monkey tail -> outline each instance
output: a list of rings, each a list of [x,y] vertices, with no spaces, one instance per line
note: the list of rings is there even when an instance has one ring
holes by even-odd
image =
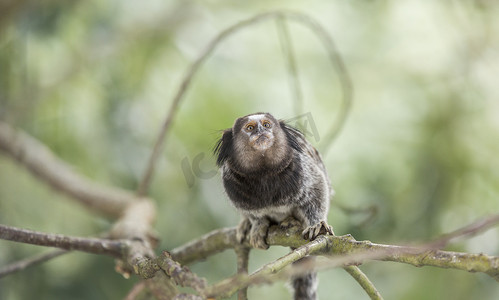
[[[317,292],[318,280],[316,271],[311,273],[307,273],[299,276],[292,279],[292,285],[294,292],[294,300],[317,300]],[[313,261],[314,257],[305,257],[294,263],[296,264],[300,264],[309,262]]]

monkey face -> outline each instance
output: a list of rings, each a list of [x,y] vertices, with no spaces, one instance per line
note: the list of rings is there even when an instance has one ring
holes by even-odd
[[[237,169],[240,174],[258,174],[269,169],[274,170],[283,166],[287,166],[293,158],[293,146],[298,144],[294,141],[292,133],[288,133],[284,130],[291,130],[281,121],[277,121],[270,113],[255,113],[236,119],[233,127],[225,130],[222,137],[216,144],[214,151],[217,156],[217,165],[221,166],[227,163],[229,168]]]
[[[233,129],[236,137],[239,137],[239,142],[241,146],[244,145],[247,150],[251,149],[263,154],[267,150],[271,148],[274,144],[275,137],[274,135],[274,131],[279,124],[272,115],[269,114],[257,113],[237,119]]]
[[[241,130],[248,138],[248,144],[254,149],[258,151],[262,151],[266,150],[272,146],[274,142],[273,126],[276,125],[270,119],[265,117],[265,115],[254,115],[247,117],[246,123],[242,126]]]

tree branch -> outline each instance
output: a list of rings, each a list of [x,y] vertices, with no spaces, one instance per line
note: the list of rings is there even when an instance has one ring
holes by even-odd
[[[171,259],[170,255],[167,251],[163,251],[161,256],[156,259],[156,262],[161,268],[169,276],[174,280],[177,285],[192,287],[194,289],[198,292],[202,293],[207,285],[205,278],[200,278],[189,270],[186,266],[183,267],[177,262]]]
[[[179,292],[173,281],[163,272],[157,272],[153,278],[145,280],[147,287],[154,297],[154,299],[161,300],[168,300],[175,299]]]
[[[39,142],[20,132],[16,132],[7,124],[0,122],[0,148],[29,169],[35,175],[54,186],[70,184],[76,186],[60,189],[90,206],[113,215],[120,213],[121,217],[111,231],[111,236],[119,240],[83,238],[44,233],[0,225],[0,238],[20,242],[109,255],[124,259],[124,270],[131,265],[134,272],[145,278],[154,277],[146,283],[156,296],[166,298],[179,294],[170,278],[184,279],[186,285],[195,287],[198,291],[215,295],[223,295],[252,284],[281,280],[290,276],[315,269],[336,267],[372,259],[401,262],[417,266],[432,266],[486,273],[499,281],[499,257],[436,250],[456,238],[472,236],[499,223],[499,214],[479,221],[448,234],[433,242],[419,247],[413,247],[377,244],[367,241],[359,242],[348,236],[339,237],[323,236],[308,244],[300,236],[300,230],[296,228],[283,229],[275,226],[270,229],[267,240],[268,244],[299,248],[280,259],[267,265],[249,276],[241,272],[228,281],[205,288],[201,280],[171,259],[164,267],[172,278],[167,277],[163,272],[158,272],[160,263],[149,263],[154,257],[155,238],[150,232],[156,216],[155,206],[149,198],[138,199],[126,191],[102,188],[74,173]],[[184,264],[208,257],[213,254],[238,245],[235,236],[235,229],[229,228],[215,231],[172,251],[172,258]],[[319,266],[313,264],[308,266],[292,267],[286,272],[272,275],[302,257],[313,254],[330,255],[341,255]],[[363,286],[368,284],[359,273],[355,272]],[[95,196],[103,202],[113,199],[106,203],[98,203],[97,199],[87,200]],[[78,194],[86,188],[95,190]]]
[[[238,244],[236,237],[236,232],[235,228],[221,228],[204,235],[198,239],[192,241],[184,245],[169,251],[173,259],[182,264],[188,264],[208,258],[210,256],[231,248]]]
[[[413,247],[377,244],[367,241],[356,241],[352,236],[324,236],[327,246],[321,255],[359,255],[344,263],[362,262],[366,259],[372,259],[405,263],[418,267],[425,266],[431,266],[443,268],[451,268],[471,272],[481,272],[489,275],[499,281],[499,257],[482,254],[472,254],[438,250],[421,247]],[[216,230],[184,246],[172,250],[171,254],[174,259],[184,264],[203,259],[213,254],[234,246],[236,228],[225,228],[227,229]],[[297,248],[307,243],[301,237],[299,229],[293,228],[283,229],[273,225],[269,230],[267,240],[268,245],[277,245]]]
[[[338,267],[343,267],[353,264],[360,264],[368,260],[380,260],[407,263],[418,267],[425,266],[432,266],[444,268],[452,268],[472,272],[484,272],[499,281],[499,257],[489,256],[482,254],[471,254],[411,247],[375,244],[368,241],[359,242],[354,240],[350,235],[338,237],[332,236],[319,236],[316,240],[304,245],[308,247],[296,253],[292,252],[265,266],[251,275],[237,274],[206,289],[206,295],[213,297],[228,297],[238,289],[251,285],[270,283],[281,280],[286,280],[292,277],[304,274],[313,270],[318,271]],[[325,261],[288,266],[305,254],[310,254],[334,256]],[[301,239],[298,232],[283,231],[275,226],[271,228],[274,235],[283,235],[293,239]],[[363,286],[372,285],[362,281]],[[370,295],[376,299],[378,293]]]
[[[152,232],[152,227],[155,221],[156,215],[156,207],[150,199],[146,198],[143,198],[130,204],[124,212],[122,217],[116,222],[110,232],[109,236],[114,239],[124,239],[128,240],[128,248],[126,254],[122,258],[124,265],[120,265],[120,271],[126,278],[132,272],[139,275],[143,278],[151,278],[159,268],[155,268],[154,272],[146,268],[150,268],[149,260],[153,259],[155,255],[153,250],[157,243],[157,239]]]
[[[249,256],[250,248],[242,246],[237,246],[234,248],[237,258],[237,273],[240,274],[248,274]],[[243,288],[238,291],[238,300],[247,300],[247,288]]]
[[[0,224],[0,239],[42,246],[54,247],[69,250],[77,250],[97,254],[103,254],[118,257],[122,256],[126,247],[125,242],[121,241],[103,239],[74,237],[57,234],[50,234],[34,231],[12,227]]]
[[[449,244],[453,240],[460,237],[470,237],[474,236],[491,228],[499,223],[499,214],[495,214],[485,218],[480,219],[468,225],[458,229],[450,233],[444,235],[427,244],[423,245],[423,247],[430,248],[442,248]]]
[[[68,250],[57,249],[56,250],[19,261],[6,266],[0,269],[0,278],[25,269],[31,266],[45,262],[51,259],[62,255],[68,253]]]
[[[144,270],[144,262],[154,257],[153,249],[157,242],[156,238],[152,233],[152,228],[156,215],[156,209],[152,201],[147,198],[139,198],[130,192],[117,188],[102,186],[83,177],[74,172],[67,164],[56,157],[45,145],[26,134],[13,128],[9,125],[0,121],[0,149],[24,166],[39,179],[52,186],[57,190],[66,194],[95,210],[116,217],[120,217],[111,230],[110,237],[121,241],[113,240],[75,237],[53,234],[49,234],[0,225],[0,238],[20,242],[44,246],[56,247],[69,250],[76,250],[93,253],[110,255],[122,259],[116,268],[127,278],[132,271],[139,275],[148,274],[148,270]],[[155,272],[152,279],[147,281],[147,286],[158,299],[170,299],[178,293],[173,282],[164,273]]]
[[[215,298],[219,297],[223,298],[230,297],[233,293],[239,289],[258,284],[266,283],[270,283],[281,280],[285,280],[297,275],[302,275],[314,270],[315,264],[310,263],[310,261],[289,267],[293,263],[307,256],[321,253],[328,247],[328,243],[324,236],[320,236],[315,240],[307,243],[278,259],[263,266],[250,275],[242,274],[237,274],[211,286],[206,289],[205,295]],[[286,271],[281,271],[286,267]]]
[[[15,159],[19,163],[26,168],[35,176],[42,181],[50,185],[57,190],[79,201],[86,206],[96,211],[112,216],[117,217],[121,214],[128,204],[134,201],[135,197],[132,193],[116,188],[107,187],[91,181],[73,171],[69,166],[54,155],[45,145],[21,131],[17,130],[13,128],[5,122],[0,121],[0,150]]]
[[[347,266],[343,268],[346,271],[358,282],[372,300],[382,300],[383,298],[374,285],[365,274],[361,271],[359,267],[355,266]]]

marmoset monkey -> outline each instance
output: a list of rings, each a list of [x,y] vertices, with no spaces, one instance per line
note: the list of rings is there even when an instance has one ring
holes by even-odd
[[[305,239],[313,240],[321,233],[334,234],[331,226],[327,225],[327,216],[331,191],[327,173],[318,151],[308,142],[300,131],[276,119],[270,113],[257,113],[238,118],[232,128],[224,130],[223,135],[216,145],[214,151],[217,156],[217,165],[221,167],[223,184],[230,199],[243,216],[237,230],[237,240],[242,243],[248,236],[250,245],[256,248],[267,249],[266,237],[269,226],[273,223],[277,224],[290,217],[299,221],[304,229],[302,234]],[[316,273],[311,273],[293,279],[294,295],[295,299],[316,299]]]

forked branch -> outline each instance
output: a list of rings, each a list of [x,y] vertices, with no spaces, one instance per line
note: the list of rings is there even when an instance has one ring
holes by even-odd
[[[323,236],[324,249],[321,250],[321,255],[358,255],[342,263],[361,263],[367,259],[371,259],[406,263],[417,267],[430,266],[445,268],[451,268],[471,272],[481,272],[489,275],[499,281],[499,257],[479,254],[464,253],[440,250],[423,246],[419,247],[377,244],[369,241],[356,241],[352,236]],[[187,264],[204,259],[211,255],[225,250],[234,247],[236,241],[235,234],[236,228],[224,228],[210,233],[181,247],[172,250],[171,253],[173,258],[183,264]],[[296,228],[283,229],[277,226],[271,226],[266,242],[270,245],[277,245],[297,248],[307,243],[300,237],[300,230]],[[286,261],[292,263],[293,258]],[[490,227],[493,223],[486,223]]]

